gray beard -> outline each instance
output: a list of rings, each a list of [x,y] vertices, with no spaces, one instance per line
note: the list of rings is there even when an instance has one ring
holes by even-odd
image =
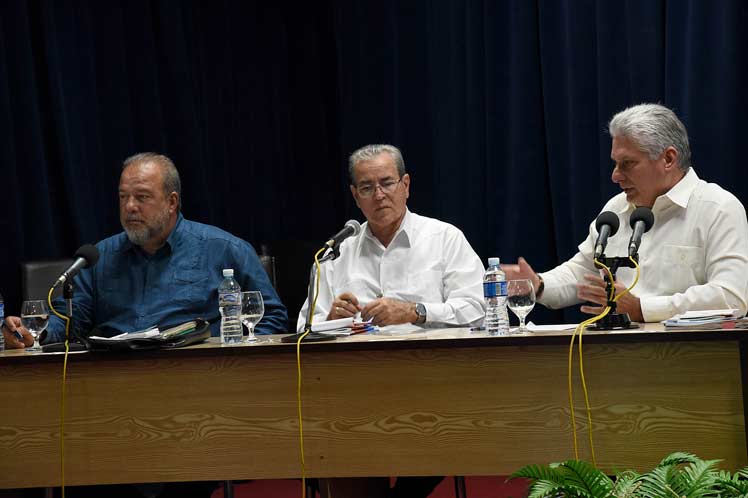
[[[146,226],[141,229],[130,229],[123,227],[130,242],[138,246],[142,246],[165,231],[169,221],[169,217],[168,210],[165,210],[158,219],[155,220],[153,226]]]

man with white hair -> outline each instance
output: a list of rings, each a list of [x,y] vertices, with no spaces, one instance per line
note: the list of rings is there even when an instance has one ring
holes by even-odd
[[[611,178],[623,191],[607,202],[602,210],[615,212],[620,220],[620,230],[609,241],[606,252],[608,256],[628,255],[627,245],[632,233],[629,220],[634,208],[642,206],[651,208],[655,219],[654,227],[642,237],[640,249],[641,278],[635,288],[617,300],[617,312],[629,314],[633,321],[656,322],[690,310],[737,308],[743,315],[748,308],[748,226],[744,207],[735,196],[715,184],[702,181],[693,169],[687,132],[683,124],[671,110],[658,104],[642,104],[625,109],[614,116],[608,126],[612,138],[611,157],[614,164]],[[538,275],[522,257],[516,265],[502,265],[509,279],[532,278],[540,302],[553,309],[587,301],[581,308],[584,313],[598,314],[607,302],[605,283],[594,264],[594,248],[598,233],[593,220],[588,236],[572,259],[547,272]],[[635,276],[634,269],[620,268],[617,274],[617,292],[633,284]]]

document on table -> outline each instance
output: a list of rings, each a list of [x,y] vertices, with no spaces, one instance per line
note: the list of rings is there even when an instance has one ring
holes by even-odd
[[[573,331],[577,326],[577,324],[567,324],[545,325],[537,325],[530,321],[527,325],[528,330],[533,333],[549,333],[565,331]]]
[[[139,331],[133,332],[127,332],[110,337],[91,336],[92,339],[98,339],[119,341],[124,340],[136,339],[154,337],[160,335],[160,332],[157,326],[154,326],[147,329]]]

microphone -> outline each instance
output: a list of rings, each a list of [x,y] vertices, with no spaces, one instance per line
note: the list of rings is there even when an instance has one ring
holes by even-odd
[[[635,209],[631,215],[630,220],[630,225],[633,230],[633,233],[629,243],[629,257],[633,257],[637,254],[643,234],[650,230],[654,223],[654,216],[651,209],[642,206]]]
[[[596,228],[598,231],[598,236],[595,245],[594,259],[596,259],[600,257],[606,248],[609,237],[615,235],[617,232],[620,224],[618,216],[614,213],[610,211],[604,211],[596,218]]]
[[[54,287],[63,284],[68,280],[74,277],[81,269],[90,267],[95,265],[99,258],[99,250],[93,245],[89,244],[85,244],[77,250],[74,256],[75,260],[73,264],[61,274],[53,286]]]
[[[329,248],[333,248],[339,245],[341,242],[349,237],[357,235],[360,233],[361,227],[360,223],[353,219],[346,222],[343,229],[341,230],[326,242],[325,245]]]

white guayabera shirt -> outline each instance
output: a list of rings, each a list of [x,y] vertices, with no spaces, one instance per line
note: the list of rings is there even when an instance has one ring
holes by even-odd
[[[325,320],[336,296],[346,292],[354,293],[362,307],[380,296],[424,304],[427,314],[425,327],[467,326],[480,324],[485,315],[482,286],[484,266],[460,230],[450,224],[407,211],[399,229],[386,249],[371,233],[366,222],[358,236],[345,240],[341,245],[339,259],[322,264],[320,291],[312,323]],[[307,300],[302,307],[297,323],[297,331],[303,329],[309,304]]]
[[[649,322],[660,321],[690,310],[737,308],[744,314],[748,308],[748,226],[744,207],[736,197],[715,184],[701,180],[692,168],[671,190],[657,198],[652,209],[655,221],[651,230],[644,234],[639,249],[641,276],[632,293],[640,298],[644,321]],[[545,290],[538,302],[552,308],[564,307],[578,303],[576,284],[585,273],[599,272],[593,265],[594,243],[598,234],[593,220],[587,239],[578,246],[579,251],[572,259],[541,275],[545,282]],[[620,220],[620,228],[616,235],[610,238],[605,252],[608,257],[627,255],[632,231],[629,225],[629,218],[635,207],[626,200],[625,193],[620,193],[607,202],[603,210],[617,213]],[[617,271],[617,280],[628,287],[634,282],[635,269],[622,268]]]

